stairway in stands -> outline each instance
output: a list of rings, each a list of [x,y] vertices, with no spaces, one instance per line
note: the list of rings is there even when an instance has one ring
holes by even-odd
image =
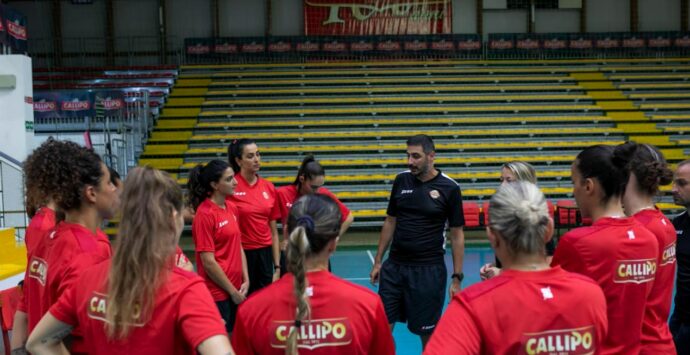
[[[540,186],[551,200],[571,199],[570,164],[581,149],[593,144],[618,144],[630,139],[658,145],[671,163],[683,160],[690,145],[690,109],[689,98],[690,58],[672,59],[533,61],[479,61],[315,63],[194,66],[183,66],[139,163],[153,166],[173,173],[181,184],[185,183],[188,170],[196,164],[216,158],[226,159],[227,144],[233,139],[246,137],[256,139],[262,153],[262,175],[279,186],[291,183],[305,154],[314,154],[327,170],[327,186],[354,211],[357,227],[378,227],[382,222],[392,181],[397,173],[405,169],[405,140],[413,134],[426,133],[435,138],[437,149],[437,166],[460,183],[465,200],[484,201],[490,197],[498,183],[499,167],[509,160],[525,160],[537,166]],[[665,187],[666,195],[659,198],[660,206],[669,214],[677,211]]]

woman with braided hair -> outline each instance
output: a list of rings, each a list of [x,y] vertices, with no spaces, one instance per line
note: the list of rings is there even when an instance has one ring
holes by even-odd
[[[192,225],[192,234],[195,247],[195,253],[198,272],[204,279],[226,324],[227,333],[232,333],[237,306],[246,299],[249,286],[249,281],[246,258],[241,246],[241,234],[238,223],[238,213],[236,207],[227,197],[232,195],[237,184],[234,173],[229,164],[221,160],[213,160],[205,165],[198,165],[190,171],[188,185],[190,205],[196,211]]]
[[[310,194],[302,197],[293,204],[288,219],[289,237],[287,259],[289,274],[258,292],[240,306],[232,339],[233,348],[240,354],[355,354],[394,354],[394,345],[386,316],[380,298],[369,290],[336,277],[327,271],[328,258],[335,251],[341,224],[341,215],[337,204],[329,197],[318,194]]]
[[[672,335],[667,322],[670,313],[676,265],[676,231],[671,221],[655,206],[655,200],[659,192],[659,185],[667,185],[672,182],[673,174],[667,165],[662,153],[654,146],[632,142],[627,142],[616,147],[613,153],[625,163],[624,168],[629,171],[629,179],[622,199],[625,213],[639,222],[655,235],[658,242],[657,259],[657,267],[651,293],[647,299],[642,327],[641,343],[642,347],[641,354],[671,354],[676,352]]]

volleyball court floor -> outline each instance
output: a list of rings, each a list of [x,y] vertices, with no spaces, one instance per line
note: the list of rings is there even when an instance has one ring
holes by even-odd
[[[371,285],[369,278],[374,256],[376,252],[375,248],[360,248],[344,247],[336,250],[331,259],[332,272],[338,276],[352,282],[367,287],[376,293],[379,287]],[[464,277],[463,288],[480,281],[479,270],[482,265],[494,261],[494,254],[492,248],[477,246],[466,246],[463,267]],[[396,345],[396,355],[421,355],[421,343],[419,337],[409,332],[406,324],[397,323],[393,333]],[[445,262],[448,270],[452,269],[452,260],[450,252],[450,248],[446,248]],[[446,306],[449,301],[446,291]]]

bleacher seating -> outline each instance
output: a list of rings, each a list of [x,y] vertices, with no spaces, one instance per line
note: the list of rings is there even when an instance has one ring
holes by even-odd
[[[537,166],[540,186],[557,210],[557,221],[564,225],[571,222],[567,204],[572,200],[570,165],[581,148],[595,144],[619,144],[629,139],[658,145],[672,164],[685,159],[685,149],[690,146],[690,107],[687,103],[690,71],[688,58],[666,59],[583,60],[561,61],[479,61],[319,63],[183,66],[139,163],[152,165],[175,174],[181,184],[185,183],[188,170],[197,164],[215,158],[226,159],[227,145],[231,139],[246,137],[257,140],[262,154],[262,175],[280,186],[292,182],[302,157],[312,153],[327,168],[327,186],[355,212],[356,227],[380,226],[395,173],[405,169],[404,140],[413,134],[426,133],[435,139],[437,147],[436,166],[461,184],[467,212],[473,216],[486,213],[482,205],[497,188],[500,164],[512,160],[525,160]],[[664,187],[659,206],[669,214],[679,210],[668,197],[669,187]]]

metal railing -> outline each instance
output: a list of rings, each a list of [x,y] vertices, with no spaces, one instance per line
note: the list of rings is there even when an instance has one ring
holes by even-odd
[[[33,62],[34,67],[87,67],[156,65],[169,64],[178,65],[182,63],[182,41],[173,36],[165,38],[165,49],[159,36],[133,36],[131,37],[115,37],[111,38],[101,37],[55,38],[31,38],[28,42],[28,52]]]
[[[20,162],[5,154],[0,151],[0,228],[15,228],[16,234],[17,242],[23,242],[26,229],[28,222],[28,217],[25,210],[25,199],[23,185],[23,171]]]
[[[34,121],[35,135],[45,137],[52,136],[57,139],[66,139],[83,142],[86,135],[89,140],[95,152],[100,155],[106,164],[119,172],[123,178],[132,167],[136,166],[137,159],[143,151],[146,142],[153,127],[153,118],[149,106],[149,93],[146,89],[135,93],[129,93],[125,101],[124,109],[112,114],[78,117],[36,117]]]

